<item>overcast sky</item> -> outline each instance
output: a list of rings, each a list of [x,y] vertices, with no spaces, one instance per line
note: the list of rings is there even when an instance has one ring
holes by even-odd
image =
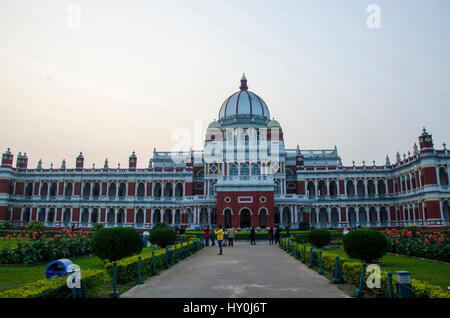
[[[281,123],[287,148],[317,149],[337,147],[344,164],[351,165],[351,161],[384,164],[387,153],[394,163],[397,150],[402,154],[411,151],[424,125],[433,136],[436,149],[442,149],[442,142],[450,142],[450,40],[450,1],[379,1],[221,0],[134,0],[124,1],[0,0],[0,149],[3,153],[9,146],[16,157],[19,151],[28,153],[30,167],[34,169],[41,158],[46,169],[53,163],[57,168],[65,158],[69,167],[75,166],[75,158],[81,150],[85,157],[85,167],[102,167],[106,157],[112,167],[128,167],[128,157],[134,149],[138,158],[138,167],[146,167],[154,149],[173,150],[178,141],[173,139],[180,127],[191,131],[193,148],[201,150],[206,127],[218,114],[220,106],[227,97],[238,89],[241,76],[245,72],[250,90],[265,100],[273,117]],[[373,12],[366,12],[369,4],[378,4],[380,9],[380,28],[368,28],[367,19]],[[200,133],[193,128],[201,126]]]

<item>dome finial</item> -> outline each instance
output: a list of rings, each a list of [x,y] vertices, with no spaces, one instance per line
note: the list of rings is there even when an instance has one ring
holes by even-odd
[[[247,80],[245,76],[245,73],[243,73],[243,75],[241,79],[241,84],[240,89],[241,91],[245,90],[245,92],[248,88],[247,84]]]

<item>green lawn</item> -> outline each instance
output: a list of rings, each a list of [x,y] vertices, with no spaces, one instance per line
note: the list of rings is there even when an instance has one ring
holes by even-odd
[[[440,286],[446,290],[448,290],[448,286],[450,286],[450,265],[438,263],[412,258],[413,257],[401,256],[386,255],[380,260],[381,264],[381,269],[385,271],[389,271],[393,272],[403,270],[411,272],[411,277],[419,280],[426,281],[432,284]],[[347,258],[349,261],[359,262],[359,260],[348,258],[348,257],[343,248],[330,248],[325,251]]]
[[[0,291],[20,287],[31,282],[42,279],[45,279],[45,271],[49,262],[44,264],[31,266],[26,266],[0,265]],[[99,269],[103,269],[103,262],[100,258],[93,256],[86,257],[76,258],[71,259],[73,263],[79,265],[81,269],[81,271],[89,269],[94,270]],[[144,255],[151,254],[152,248],[144,248],[142,252],[138,255]]]

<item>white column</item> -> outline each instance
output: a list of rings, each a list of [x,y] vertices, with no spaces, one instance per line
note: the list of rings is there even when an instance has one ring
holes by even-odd
[[[293,205],[294,213],[294,223],[298,223],[298,209],[297,207]]]
[[[328,216],[327,227],[330,223],[331,225],[331,208],[329,207],[327,208]]]

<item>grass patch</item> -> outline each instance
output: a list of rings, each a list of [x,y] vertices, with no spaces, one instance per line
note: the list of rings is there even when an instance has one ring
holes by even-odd
[[[4,265],[0,266],[0,292],[8,289],[17,288],[37,280],[45,279],[45,271],[49,262],[43,264],[30,266],[18,265]],[[85,256],[87,257],[73,258],[71,259],[73,263],[79,265],[82,272],[85,270],[94,270],[103,269],[104,262],[99,258],[95,256]],[[153,248],[144,248],[141,253],[137,254],[144,256],[152,253]]]
[[[411,272],[411,277],[422,281],[426,281],[434,285],[438,285],[447,290],[450,285],[450,265],[438,263],[418,259],[406,256],[385,255],[380,261],[380,265],[381,269],[387,272],[389,271],[393,272],[403,270]],[[358,260],[349,258],[343,248],[330,248],[325,251],[344,257],[346,257],[349,262],[361,262]]]

